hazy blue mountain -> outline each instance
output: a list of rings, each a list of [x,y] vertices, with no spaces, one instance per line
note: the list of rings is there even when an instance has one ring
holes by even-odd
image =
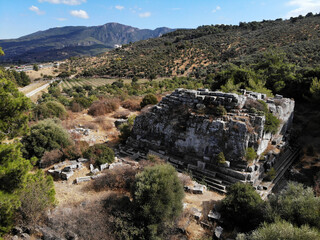
[[[0,45],[5,52],[5,56],[0,58],[0,62],[33,62],[50,61],[64,59],[72,56],[95,55],[104,52],[113,48],[117,45],[120,45],[161,36],[163,34],[170,32],[175,30],[164,27],[153,30],[145,29],[140,29],[116,23],[108,23],[104,25],[88,27],[80,26],[76,27],[72,26],[53,28],[44,31],[40,31],[15,39],[0,40]]]

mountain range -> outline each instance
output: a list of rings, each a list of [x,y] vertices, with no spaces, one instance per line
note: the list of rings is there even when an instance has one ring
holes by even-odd
[[[51,61],[65,59],[72,56],[93,56],[107,51],[116,47],[116,45],[120,45],[161,36],[161,35],[176,30],[164,27],[158,28],[154,30],[144,29],[140,29],[117,23],[108,23],[103,25],[90,27],[80,26],[71,26],[52,28],[44,31],[40,31],[15,39],[0,40],[0,45],[3,49],[5,53],[5,56],[0,58],[0,62],[13,63],[21,63],[36,62]]]

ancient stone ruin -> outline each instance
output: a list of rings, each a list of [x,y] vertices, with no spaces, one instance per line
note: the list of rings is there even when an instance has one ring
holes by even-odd
[[[258,188],[262,178],[268,168],[274,166],[282,154],[288,147],[286,142],[287,134],[292,122],[295,101],[278,95],[273,98],[269,98],[264,94],[243,90],[241,95],[203,89],[196,90],[176,89],[173,93],[164,97],[161,102],[145,113],[137,117],[134,124],[131,137],[127,140],[127,146],[142,152],[150,151],[168,160],[180,171],[191,170],[196,177],[205,179],[210,188],[225,192],[226,186],[237,181],[249,182]],[[280,126],[274,134],[266,131],[266,118],[262,110],[262,106],[267,106],[270,112],[280,120]],[[253,148],[257,154],[257,158],[249,162],[245,157],[248,148]],[[222,152],[227,160],[223,163],[217,161],[217,155]]]

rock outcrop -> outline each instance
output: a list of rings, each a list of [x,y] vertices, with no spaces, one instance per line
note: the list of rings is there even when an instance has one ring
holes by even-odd
[[[151,150],[178,160],[179,164],[192,168],[220,173],[242,181],[253,182],[259,178],[261,170],[260,166],[255,161],[248,163],[245,159],[246,148],[252,147],[259,155],[265,151],[269,145],[273,143],[278,144],[289,128],[293,120],[294,100],[277,95],[273,98],[269,98],[264,94],[242,90],[243,95],[213,91],[205,89],[193,90],[177,89],[171,94],[163,98],[160,103],[153,107],[148,112],[136,117],[131,136],[126,143],[133,148],[147,151]],[[273,134],[265,131],[266,118],[261,109],[266,105],[270,112],[280,120],[279,130]],[[222,151],[227,161],[223,164],[217,162],[217,155]]]

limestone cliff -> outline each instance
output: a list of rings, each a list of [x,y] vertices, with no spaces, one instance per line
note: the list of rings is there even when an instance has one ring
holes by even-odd
[[[252,147],[260,154],[265,150],[269,141],[275,136],[285,133],[293,118],[294,101],[280,96],[267,99],[265,95],[257,93],[247,92],[243,95],[239,95],[230,93],[214,92],[206,90],[191,90],[177,89],[176,91],[162,99],[162,101],[148,112],[137,117],[134,124],[132,137],[129,139],[128,143],[138,148],[157,150],[162,150],[169,154],[181,156],[188,155],[193,155],[207,162],[214,162],[216,155],[223,151],[229,162],[242,160],[247,148]],[[244,107],[248,101],[256,101],[259,99],[265,101],[273,114],[281,120],[281,125],[277,134],[273,136],[271,134],[264,132],[265,116],[248,112],[250,111]],[[227,114],[218,117],[214,110],[220,105],[227,109]]]
[[[290,127],[293,118],[294,100],[277,95],[273,98],[267,98],[267,95],[243,90],[242,95],[212,91],[205,89],[193,90],[177,89],[171,94],[164,97],[161,102],[136,118],[131,135],[126,144],[135,149],[158,153],[167,158],[172,164],[181,169],[188,169],[200,173],[200,178],[205,175],[211,184],[217,187],[222,191],[226,190],[225,186],[233,182],[240,181],[258,184],[265,170],[266,161],[273,161],[269,166],[275,163],[273,151],[266,155],[263,160],[256,159],[250,162],[246,161],[245,156],[246,150],[250,147],[254,149],[258,156],[270,146],[277,151],[286,144],[282,141],[284,135]],[[279,128],[273,134],[266,131],[266,111],[270,112],[280,120]],[[220,152],[224,153],[227,162],[223,164],[217,162],[217,156]]]

